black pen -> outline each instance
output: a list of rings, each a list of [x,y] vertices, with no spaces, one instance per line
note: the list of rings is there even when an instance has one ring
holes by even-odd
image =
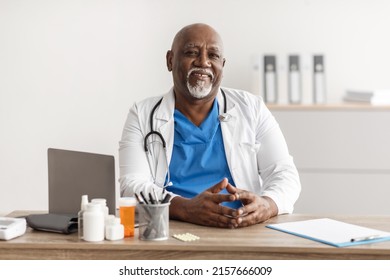
[[[157,203],[155,199],[153,197],[152,193],[149,193],[150,203],[152,204],[156,204]]]
[[[161,201],[165,200],[164,199],[164,195],[166,191],[166,189],[164,186],[161,196]]]
[[[350,242],[351,241],[352,242],[367,241],[379,238],[382,236],[378,235],[371,235],[369,236],[359,237],[355,238],[351,238]]]
[[[148,204],[147,200],[142,191],[141,190],[140,194],[142,197],[146,205],[147,204]]]
[[[171,197],[171,196],[168,192],[164,198],[161,203],[163,204],[169,202],[169,201]]]
[[[143,204],[143,202],[139,197],[137,194],[138,193],[133,194],[135,195],[135,197],[139,204]]]

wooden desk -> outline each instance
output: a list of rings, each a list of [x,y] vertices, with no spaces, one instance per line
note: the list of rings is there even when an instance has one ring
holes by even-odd
[[[27,234],[9,241],[0,241],[0,259],[120,259],[258,259],[266,259],[270,260],[281,259],[390,259],[390,242],[385,242],[341,248],[334,247],[270,229],[264,226],[268,223],[277,223],[310,219],[319,217],[304,215],[294,214],[275,217],[266,223],[239,229],[226,229],[212,228],[174,221],[170,221],[170,235],[179,234],[189,232],[200,237],[200,240],[192,242],[182,242],[171,237],[165,241],[138,241],[138,231],[134,238],[128,238],[118,241],[107,241],[92,243],[78,240],[77,234],[67,235],[35,231],[28,227]],[[327,216],[339,220],[390,232],[390,217],[386,216],[365,217]],[[19,212],[13,212],[9,216],[18,216]]]

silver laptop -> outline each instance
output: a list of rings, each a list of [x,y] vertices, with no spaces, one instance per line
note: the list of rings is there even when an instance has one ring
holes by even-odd
[[[87,194],[89,201],[94,198],[106,198],[110,214],[115,214],[115,163],[114,156],[75,151],[48,148],[48,171],[49,203],[49,213],[58,214],[69,214],[76,215],[80,209],[81,201],[81,196]]]

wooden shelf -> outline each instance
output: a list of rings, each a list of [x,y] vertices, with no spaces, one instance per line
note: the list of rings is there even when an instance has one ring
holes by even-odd
[[[375,105],[359,103],[339,103],[337,104],[266,104],[269,109],[273,111],[347,111],[351,110],[362,111],[390,111],[390,105]]]

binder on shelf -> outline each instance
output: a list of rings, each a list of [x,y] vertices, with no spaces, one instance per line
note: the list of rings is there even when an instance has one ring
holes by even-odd
[[[289,55],[288,62],[288,90],[289,102],[295,104],[301,103],[302,99],[301,75],[300,59],[298,55]]]
[[[326,102],[326,96],[325,79],[324,60],[324,56],[322,55],[314,55],[313,60],[313,97],[314,103],[320,104]]]
[[[266,103],[276,103],[277,101],[277,77],[276,60],[276,56],[272,55],[265,55],[264,58],[264,99]]]
[[[344,101],[349,102],[354,102],[365,103],[373,105],[390,105],[390,89],[366,90],[362,90],[348,89],[344,97]]]
[[[267,225],[266,227],[277,230],[300,237],[323,243],[329,245],[337,247],[342,247],[380,242],[386,241],[390,240],[390,232],[387,232],[343,222],[327,218],[322,218],[320,219],[315,219],[303,221],[291,222]]]

